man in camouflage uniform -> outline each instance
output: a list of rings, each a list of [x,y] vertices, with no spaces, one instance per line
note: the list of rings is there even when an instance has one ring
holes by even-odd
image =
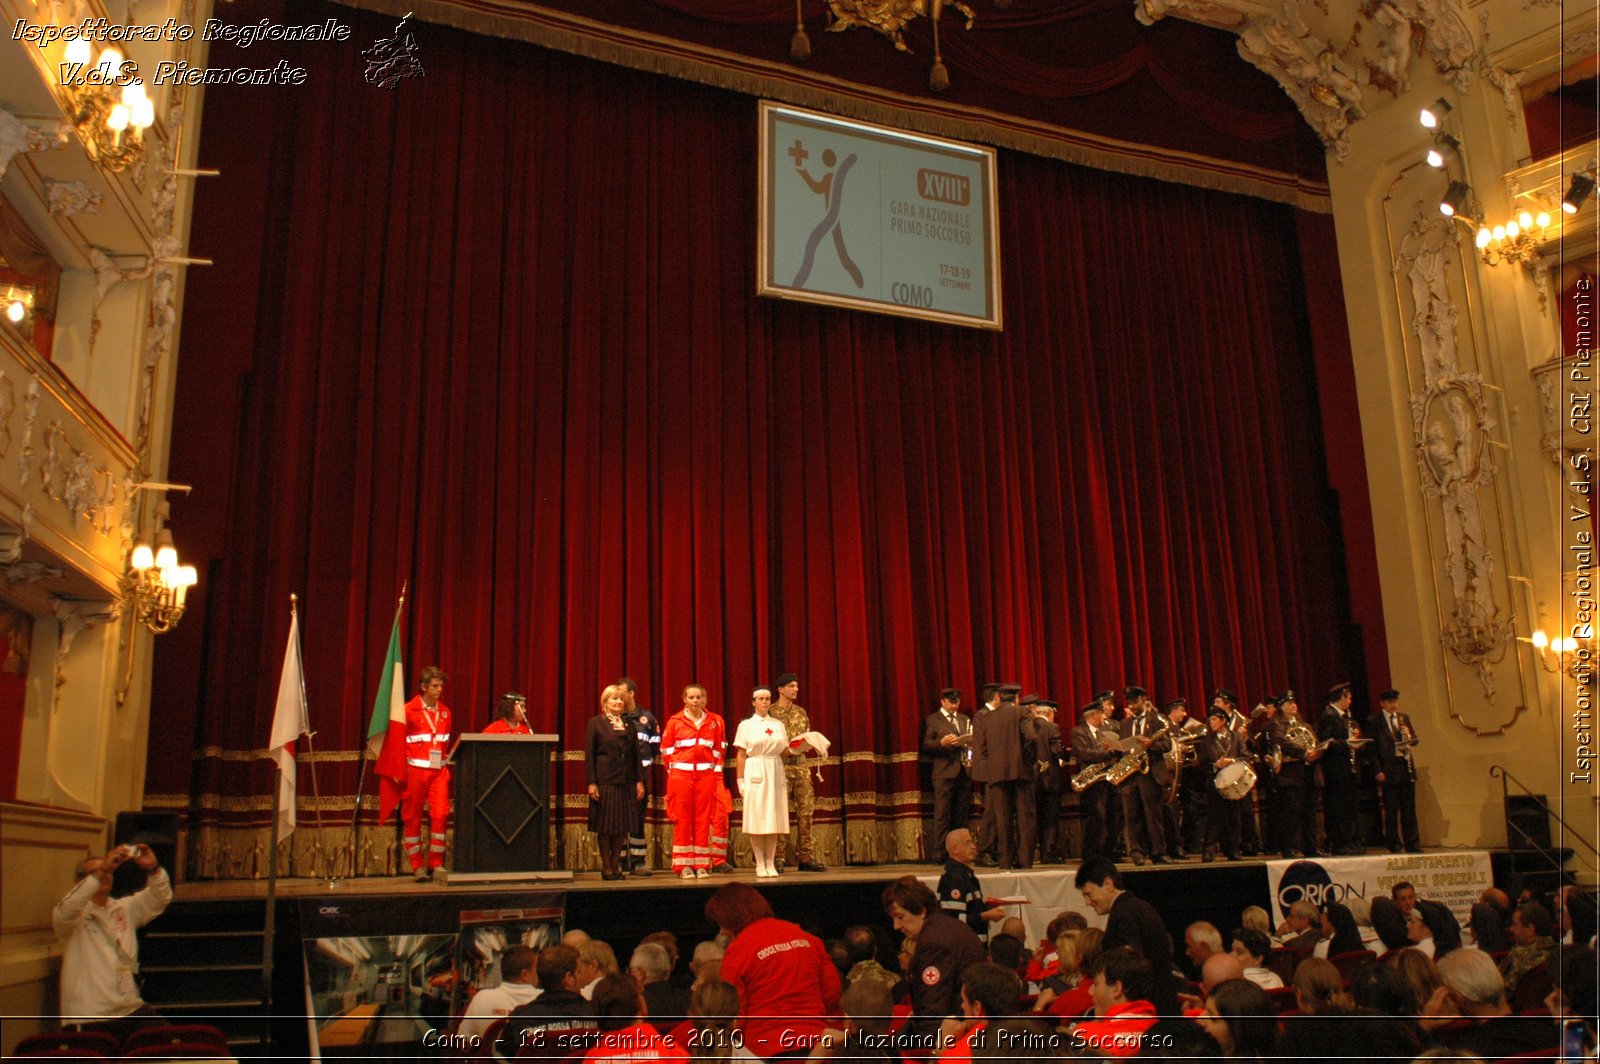
[[[796,867],[802,872],[822,872],[827,870],[826,866],[815,860],[813,840],[813,822],[815,797],[807,760],[803,754],[787,753],[783,759],[792,817],[797,831],[795,846]],[[776,684],[777,701],[771,708],[771,714],[783,724],[791,740],[812,729],[806,711],[794,701],[800,691],[797,676],[791,672],[778,676]],[[781,835],[778,840],[777,860],[781,867],[784,861],[788,838]]]

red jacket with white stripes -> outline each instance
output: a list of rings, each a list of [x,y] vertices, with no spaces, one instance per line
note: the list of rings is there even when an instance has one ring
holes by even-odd
[[[720,774],[723,767],[726,742],[725,720],[718,714],[707,711],[697,726],[686,711],[680,711],[669,719],[661,734],[660,758],[667,765],[669,776],[681,772],[714,772]]]

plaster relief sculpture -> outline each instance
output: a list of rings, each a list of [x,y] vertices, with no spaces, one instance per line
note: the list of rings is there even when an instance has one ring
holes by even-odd
[[[63,121],[53,134],[46,134],[36,129],[7,111],[0,109],[0,179],[4,176],[15,156],[19,154],[50,150],[62,147],[70,137],[71,126]]]
[[[1314,35],[1299,13],[1297,0],[1287,0],[1281,17],[1252,18],[1240,31],[1237,49],[1240,56],[1277,81],[1322,140],[1342,160],[1348,152],[1347,130],[1352,122],[1366,116],[1361,90],[1350,69],[1327,42]]]
[[[43,183],[49,212],[54,217],[71,217],[80,213],[98,214],[104,200],[104,193],[91,189],[82,181],[59,181],[46,178]]]
[[[903,29],[918,17],[928,17],[930,0],[827,0],[833,22],[828,28],[829,32],[839,32],[859,26],[873,29],[890,38],[898,51],[911,52],[903,37]],[[975,20],[975,12],[959,0],[945,0],[966,18],[966,29],[971,29]]]

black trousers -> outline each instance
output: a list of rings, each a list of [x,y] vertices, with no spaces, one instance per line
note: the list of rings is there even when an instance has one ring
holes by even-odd
[[[960,772],[950,778],[936,779],[933,784],[934,794],[933,835],[931,849],[933,859],[942,864],[947,858],[945,839],[949,832],[969,826],[972,802],[972,786],[969,772],[963,767]]]
[[[1035,783],[1036,820],[1041,860],[1059,862],[1063,857],[1060,841],[1060,815],[1063,796],[1059,787],[1047,788]]]
[[[982,808],[976,842],[980,854],[996,857],[997,852],[997,825],[995,817],[996,799],[994,793],[995,785],[985,783],[982,790]]]
[[[1095,783],[1080,794],[1080,811],[1082,827],[1081,861],[1109,855],[1108,812],[1113,796],[1113,788],[1108,783]]]
[[[1228,858],[1237,858],[1240,848],[1240,827],[1241,813],[1246,799],[1230,800],[1213,790],[1207,813],[1205,848],[1207,852],[1213,852],[1219,845],[1222,851]]]
[[[1152,856],[1165,854],[1167,849],[1161,814],[1161,789],[1149,774],[1141,773],[1131,777],[1119,787],[1127,827],[1130,855]]]
[[[1305,788],[1303,784],[1289,785],[1280,782],[1275,790],[1271,811],[1276,823],[1274,834],[1279,852],[1289,855],[1302,853],[1305,849],[1302,836],[1303,815],[1302,806]]]
[[[1415,803],[1415,784],[1408,772],[1388,772],[1382,785],[1384,801],[1386,844],[1392,851],[1421,850],[1417,823]]]
[[[1003,867],[1030,868],[1036,843],[1035,807],[1032,780],[1016,780],[991,783],[986,786],[986,807],[990,794],[995,798],[993,803],[999,864]]]
[[[1176,803],[1167,802],[1163,796],[1162,809],[1163,832],[1166,842],[1166,852],[1169,857],[1177,858],[1183,850],[1181,829],[1179,823],[1179,809]]]
[[[1359,846],[1361,838],[1356,780],[1353,774],[1325,770],[1323,799],[1324,809],[1324,823],[1329,849],[1334,853]]]
[[[1115,788],[1112,788],[1113,793],[1108,797],[1106,823],[1106,856],[1124,855],[1128,852],[1125,830],[1125,820],[1123,804]]]

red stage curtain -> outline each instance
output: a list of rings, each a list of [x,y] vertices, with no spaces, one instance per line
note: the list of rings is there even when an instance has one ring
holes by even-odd
[[[670,713],[685,682],[702,681],[734,729],[753,685],[796,670],[804,703],[847,761],[819,786],[824,822],[846,820],[853,859],[905,855],[918,810],[918,730],[940,687],[1009,678],[1073,706],[1101,687],[1142,682],[1161,700],[1225,685],[1252,699],[1290,684],[1314,688],[1346,672],[1355,655],[1336,508],[1328,487],[1294,211],[1276,205],[1006,154],[999,165],[1006,332],[998,334],[755,298],[756,103],[751,98],[426,26],[425,77],[387,92],[365,84],[357,52],[314,46],[326,66],[298,89],[216,88],[207,93],[203,159],[226,177],[198,187],[192,248],[219,263],[189,277],[171,475],[197,488],[172,506],[182,550],[208,560],[184,624],[158,642],[148,789],[159,803],[187,805],[190,827],[265,826],[271,785],[268,764],[247,757],[266,746],[292,591],[301,593],[310,716],[317,734],[323,804],[346,817],[396,595],[410,581],[403,633],[408,674],[441,663],[459,728],[482,728],[499,690],[526,691],[535,723],[577,750],[602,685],[625,672],[641,682],[641,703]],[[581,819],[582,765],[569,759],[561,779],[568,821]],[[358,17],[357,41],[387,33],[387,18]],[[247,61],[270,65],[289,46],[256,45]]]

